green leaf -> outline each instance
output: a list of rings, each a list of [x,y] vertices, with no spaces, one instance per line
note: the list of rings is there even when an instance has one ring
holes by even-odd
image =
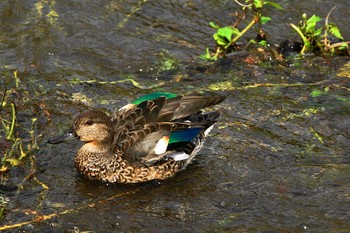
[[[339,50],[343,50],[348,48],[348,44],[346,43],[342,43],[338,48]]]
[[[280,5],[277,3],[269,1],[265,1],[267,2],[264,2],[264,4],[271,6],[278,9],[283,10],[284,8]]]
[[[208,60],[207,55],[206,54],[202,54],[198,56],[200,59],[204,60]]]
[[[213,36],[214,39],[218,45],[224,46],[230,42],[226,40],[225,37],[221,37],[218,33],[215,33]]]
[[[213,61],[217,60],[217,56],[213,55],[215,56],[211,56],[208,46],[206,49],[206,53],[199,56],[199,58],[205,60],[209,61]]]
[[[267,41],[265,40],[261,40],[259,43],[259,45],[264,46],[268,45],[267,44]]]
[[[271,18],[266,16],[261,16],[260,18],[260,22],[261,24],[265,24],[271,20]]]
[[[218,34],[220,36],[224,37],[228,40],[230,41],[232,36],[232,34],[236,34],[236,31],[238,30],[235,30],[231,27],[225,27],[218,29],[217,35]]]
[[[329,33],[336,37],[340,39],[344,39],[341,34],[339,28],[334,24],[330,24],[329,23],[328,28]]]
[[[263,7],[263,1],[261,0],[254,0],[253,3],[254,7],[258,9]]]
[[[319,96],[323,94],[324,93],[320,90],[314,90],[311,92],[311,96],[314,97],[314,98]]]
[[[232,34],[235,35],[239,35],[240,34],[240,30],[236,28],[232,28],[231,26],[232,32]]]
[[[316,15],[311,16],[309,19],[308,19],[306,23],[309,24],[316,25],[316,23],[320,21],[322,18]]]
[[[305,33],[309,34],[313,34],[315,30],[316,24],[316,22],[312,22],[308,24],[307,24],[305,29]]]
[[[217,29],[219,29],[219,26],[217,25],[213,22],[209,22],[210,27]]]
[[[210,52],[208,46],[206,49],[206,53],[199,56],[199,58],[203,59],[204,60],[210,60],[211,58]]]
[[[208,47],[206,49],[206,54],[205,54],[207,59],[211,59],[211,55]]]
[[[310,41],[306,40],[303,40],[304,46],[305,48],[306,46],[307,50],[311,50],[311,45]]]
[[[322,33],[322,28],[315,30],[313,34],[313,36],[317,37],[318,36]]]
[[[233,34],[236,35],[240,32],[239,31],[238,29],[227,26],[228,27],[223,27],[218,29],[217,33],[216,33],[213,35],[214,39],[217,43],[219,45],[224,46],[228,44],[231,40]]]

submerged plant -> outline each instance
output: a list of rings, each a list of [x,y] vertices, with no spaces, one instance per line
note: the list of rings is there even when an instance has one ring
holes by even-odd
[[[349,50],[349,46],[350,42],[345,42],[339,29],[334,23],[330,23],[328,20],[331,13],[335,8],[334,6],[326,17],[325,23],[323,27],[317,28],[317,23],[323,19],[316,15],[312,15],[309,19],[305,13],[302,15],[302,19],[297,26],[293,24],[289,25],[298,33],[301,38],[303,43],[303,47],[299,54],[303,54],[306,52],[315,52],[320,51],[323,55],[328,54],[334,54],[338,52]],[[333,39],[328,38],[333,35],[334,39]],[[340,41],[334,42],[335,39]]]
[[[4,88],[0,97],[0,177],[0,220],[6,212],[9,199],[2,194],[2,190],[14,190],[18,189],[15,196],[19,195],[20,191],[23,187],[23,183],[29,180],[31,180],[42,186],[44,190],[49,189],[46,185],[37,179],[35,175],[36,168],[35,167],[35,159],[34,152],[38,149],[37,140],[38,136],[34,135],[34,128],[36,124],[37,118],[31,118],[31,127],[28,129],[24,128],[17,120],[17,112],[15,102],[11,97],[16,95],[19,89],[20,81],[15,70],[13,77],[14,83],[14,87],[10,89]],[[9,177],[6,175],[12,168],[19,166],[28,168],[27,173],[20,183],[14,184],[8,181]],[[23,135],[27,135],[25,139]]]
[[[13,167],[21,164],[23,160],[33,153],[37,149],[39,148],[36,140],[38,136],[35,136],[34,132],[34,128],[37,120],[37,118],[31,118],[31,127],[28,129],[23,128],[17,121],[17,112],[15,103],[11,99],[12,94],[16,93],[20,85],[20,81],[17,75],[17,71],[15,71],[13,76],[14,80],[15,87],[9,90],[5,88],[3,90],[0,101],[0,154],[1,158],[0,163],[0,172],[1,184],[3,184],[4,178],[4,173]],[[23,138],[23,135],[29,135],[29,138]]]
[[[21,160],[25,158],[33,149],[37,149],[38,147],[35,140],[33,128],[36,120],[36,118],[32,119],[32,129],[30,130],[31,140],[30,138],[31,143],[27,143],[27,140],[21,138],[16,135],[15,131],[18,127],[16,119],[16,110],[14,102],[6,102],[6,96],[7,90],[5,90],[1,101],[0,116],[0,120],[2,127],[0,130],[0,150],[3,154],[1,160],[0,173],[6,172],[11,166],[15,166],[19,165]],[[5,117],[6,114],[5,111],[10,113],[8,117]]]

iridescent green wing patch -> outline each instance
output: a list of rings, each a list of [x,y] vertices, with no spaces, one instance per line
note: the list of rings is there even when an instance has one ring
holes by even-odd
[[[170,136],[169,143],[170,144],[182,142],[189,142],[197,136],[202,129],[203,128],[189,128],[184,130],[172,132]]]
[[[168,99],[177,97],[177,95],[172,93],[162,92],[155,92],[143,96],[133,101],[132,104],[138,105],[144,101],[148,100],[152,100],[156,99],[160,97],[164,97],[168,98]]]

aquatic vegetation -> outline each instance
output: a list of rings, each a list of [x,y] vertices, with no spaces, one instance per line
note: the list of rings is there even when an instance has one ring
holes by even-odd
[[[3,176],[4,172],[8,171],[11,167],[20,165],[24,159],[31,156],[39,147],[37,143],[37,138],[41,137],[41,135],[35,135],[34,131],[37,120],[38,119],[34,117],[30,119],[31,123],[29,128],[22,126],[17,120],[17,114],[18,114],[15,102],[20,103],[27,100],[26,94],[19,101],[17,98],[19,92],[26,93],[24,90],[22,90],[20,86],[21,82],[18,76],[18,72],[14,70],[12,80],[11,80],[13,87],[8,89],[5,87],[2,91],[0,102],[0,121],[1,125],[0,130],[0,151],[2,155],[0,163],[0,175],[3,181]]]
[[[317,23],[323,19],[316,15],[312,15],[309,19],[305,13],[302,15],[302,19],[297,26],[293,24],[289,25],[298,33],[302,40],[303,44],[302,51],[301,49],[300,54],[304,54],[306,52],[319,52],[324,55],[327,54],[336,54],[343,53],[345,50],[348,55],[349,51],[349,41],[343,41],[344,39],[339,29],[335,23],[329,22],[329,17],[331,13],[335,8],[334,6],[326,17],[325,23],[323,27],[317,28]],[[332,39],[328,38],[331,36],[335,37]],[[335,39],[340,41],[334,42]]]
[[[44,189],[48,189],[47,185],[37,179],[35,175],[36,170],[34,153],[39,147],[36,139],[42,135],[35,136],[34,132],[34,128],[38,118],[31,118],[31,126],[26,130],[17,120],[17,113],[15,101],[12,100],[12,96],[16,96],[16,92],[19,90],[20,82],[17,76],[17,71],[15,71],[13,76],[15,87],[10,89],[4,88],[1,96],[0,103],[0,153],[1,157],[0,164],[0,191],[4,190],[18,190],[16,196],[19,194],[22,189],[24,182],[28,180],[31,180],[40,185]],[[7,181],[11,179],[7,174],[11,169],[18,166],[22,167],[26,167],[26,164],[29,164],[27,172],[20,183],[14,184]],[[0,220],[6,211],[8,199],[0,194]],[[30,138],[27,138],[28,134]]]
[[[226,6],[240,10],[233,1],[169,1],[143,1],[132,1],[93,2],[77,1],[5,1],[3,13],[3,37],[2,70],[0,82],[0,100],[4,96],[4,103],[0,114],[10,132],[13,118],[13,139],[19,138],[26,156],[20,160],[21,149],[15,148],[11,157],[19,161],[17,166],[5,161],[8,170],[1,173],[4,178],[0,196],[0,232],[72,232],[157,231],[161,225],[169,231],[218,231],[224,232],[247,231],[323,231],[346,232],[349,227],[348,204],[350,196],[348,189],[350,158],[348,153],[350,104],[349,69],[348,59],[344,57],[332,59],[310,56],[289,62],[262,61],[274,45],[265,46],[264,42],[271,39],[269,29],[287,33],[300,42],[298,34],[289,27],[289,23],[298,23],[303,12],[286,12],[294,21],[271,24],[286,17],[283,11],[264,5],[262,15],[271,16],[271,20],[262,26],[268,37],[258,42],[255,37],[260,24],[255,24],[222,54],[215,63],[196,61],[193,57],[194,50],[199,54],[209,46],[215,54],[215,41],[211,35],[219,31],[202,24],[212,20],[219,28],[232,24],[235,19],[224,22],[228,17],[216,13]],[[113,109],[140,95],[155,91],[176,92],[188,94],[209,95],[211,91],[227,97],[222,116],[196,161],[188,169],[171,180],[134,185],[115,185],[92,182],[78,175],[75,169],[72,156],[78,145],[69,142],[63,147],[56,147],[46,144],[47,139],[67,128],[69,119],[89,108]],[[321,10],[315,14],[325,18],[329,9],[324,12],[323,2],[275,1],[290,6],[297,4]],[[9,153],[12,141],[6,139],[6,131],[0,121],[1,140],[0,151],[1,159],[5,148]],[[346,24],[346,11],[339,11],[338,18],[329,17],[341,28]],[[43,134],[35,140],[40,148],[28,152],[27,144],[33,145],[29,132],[34,129],[33,138]],[[48,15],[55,3],[58,15],[56,24],[50,23]],[[237,28],[241,31],[255,17],[249,12]],[[33,11],[35,3],[43,5],[41,18]],[[325,23],[321,20],[316,24],[316,30]],[[12,71],[16,69],[20,70],[15,78]],[[46,183],[40,186],[35,177]],[[307,19],[314,14],[308,10]],[[223,20],[209,19],[214,16]],[[4,191],[12,185],[14,189]],[[338,0],[343,7],[347,4]],[[233,32],[230,39],[237,37]],[[203,45],[209,39],[212,43]],[[33,126],[32,118],[37,118]]]
[[[29,132],[31,139],[27,140],[22,138],[16,134],[16,130],[20,127],[16,120],[17,116],[15,105],[13,102],[6,101],[7,91],[6,89],[3,94],[1,102],[0,114],[0,119],[2,126],[0,130],[0,149],[3,153],[1,160],[1,166],[0,170],[1,174],[9,170],[11,166],[15,166],[19,165],[21,161],[26,157],[34,150],[38,148],[34,134],[33,128],[37,119],[35,118],[32,119],[32,127]],[[10,115],[9,118],[5,117],[6,115]]]
[[[179,65],[179,61],[167,51],[165,50],[163,50],[160,54],[161,57],[160,58],[156,67],[159,72],[165,71],[176,70]]]
[[[262,26],[271,20],[271,17],[265,16],[262,13],[263,9],[266,5],[274,7],[279,9],[283,9],[280,5],[276,3],[271,1],[257,0],[247,0],[245,5],[237,1],[235,2],[242,6],[242,11],[237,14],[237,20],[233,25],[221,27],[212,22],[209,23],[211,27],[217,30],[217,32],[213,34],[213,37],[216,42],[216,49],[214,54],[211,54],[209,48],[206,49],[206,53],[200,56],[200,58],[208,60],[217,60],[219,56],[221,56],[232,51],[235,44],[241,37],[255,25],[258,24],[258,35],[256,39],[253,39],[249,42],[253,43],[257,42],[261,45],[266,45],[266,38],[265,34],[262,29]],[[241,30],[238,29],[238,25],[247,17],[251,18],[249,23]]]
[[[44,14],[47,20],[50,24],[52,26],[58,30],[62,30],[62,27],[58,25],[58,20],[60,16],[57,11],[56,8],[56,1],[39,1],[34,4],[34,6],[36,11],[39,18],[43,17]],[[49,9],[48,13],[45,14],[45,10],[43,10],[47,7]]]
[[[329,91],[329,87],[325,87],[324,90],[322,90],[316,89],[311,92],[311,96],[315,98],[316,97],[323,95],[326,95]]]
[[[279,9],[283,9],[280,5],[274,2],[261,0],[247,0],[245,5],[237,1],[235,2],[242,6],[242,11],[238,13],[236,22],[229,26],[225,26],[221,27],[211,21],[209,25],[218,31],[212,35],[216,43],[216,48],[214,53],[211,52],[209,48],[206,48],[206,53],[199,57],[205,60],[217,60],[218,58],[235,50],[243,49],[247,48],[250,44],[256,44],[262,47],[268,45],[266,36],[262,28],[263,25],[272,20],[271,17],[265,16],[261,13],[266,5]],[[291,53],[303,54],[306,52],[320,53],[322,55],[330,54],[333,55],[350,54],[349,46],[350,42],[344,40],[340,31],[336,24],[328,20],[331,12],[336,8],[334,6],[326,17],[324,26],[319,28],[316,27],[318,22],[319,22],[323,19],[316,15],[312,15],[309,19],[305,13],[304,13],[301,20],[298,25],[290,24],[290,25],[298,34],[302,38],[302,43],[287,40],[283,41],[278,49],[278,53],[288,56]],[[257,23],[258,27],[256,30],[258,33],[256,39],[250,39],[248,43],[243,43],[242,45],[238,45],[237,41],[248,31],[254,28]],[[238,27],[244,19],[249,17],[251,18],[249,23],[241,30]]]

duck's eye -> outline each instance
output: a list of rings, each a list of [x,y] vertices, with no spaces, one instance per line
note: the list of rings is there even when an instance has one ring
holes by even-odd
[[[92,119],[88,119],[86,122],[86,125],[92,125],[94,123]]]

